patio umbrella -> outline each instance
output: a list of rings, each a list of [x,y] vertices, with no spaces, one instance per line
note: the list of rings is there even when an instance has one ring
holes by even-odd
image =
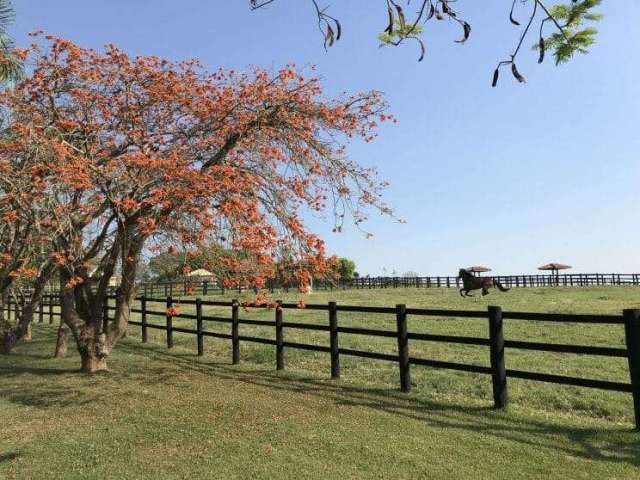
[[[212,272],[209,271],[205,269],[200,268],[192,271],[187,274],[186,276],[191,277],[209,277],[213,275]]]
[[[556,278],[556,283],[558,283],[559,279],[559,270],[569,269],[573,267],[564,264],[556,263],[549,263],[539,267],[538,266],[538,270],[544,270],[551,271],[553,276],[554,274]]]
[[[467,272],[474,273],[488,272],[491,271],[491,268],[486,267],[482,266],[472,266],[465,269]]]

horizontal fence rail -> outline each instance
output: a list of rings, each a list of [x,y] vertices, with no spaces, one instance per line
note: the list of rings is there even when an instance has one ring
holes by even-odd
[[[490,276],[508,288],[565,287],[610,286],[640,286],[640,273],[621,274],[617,273],[586,273],[584,274],[534,275],[508,275]],[[378,277],[362,277],[349,280],[331,281],[314,280],[312,290],[330,291],[338,289],[378,289],[401,288],[454,288],[459,289],[463,286],[460,278],[453,276],[427,276],[413,277],[382,276]],[[171,296],[197,296],[220,295],[250,292],[258,293],[258,288],[242,285],[231,288],[223,288],[214,277],[192,277],[160,282],[146,282],[138,284],[138,291],[148,297],[161,296],[165,298]],[[269,279],[264,287],[271,292],[280,291],[288,292],[297,290],[296,285],[285,285]],[[59,290],[56,285],[50,285],[48,291],[55,292]],[[110,286],[109,290],[111,294],[115,294],[117,286]]]
[[[240,303],[236,300],[229,302],[208,301],[201,299],[181,299],[179,304],[196,306],[196,314],[183,314],[169,315],[173,302],[172,298],[147,297],[143,295],[137,298],[141,306],[132,311],[140,314],[140,320],[128,322],[141,328],[142,342],[148,342],[147,329],[165,330],[167,347],[172,349],[174,332],[195,335],[198,355],[203,355],[205,337],[231,341],[231,364],[239,364],[241,344],[245,342],[270,345],[276,348],[276,370],[285,369],[284,353],[287,348],[330,353],[331,378],[340,378],[340,356],[353,356],[397,363],[401,392],[411,392],[411,366],[422,366],[491,375],[494,406],[500,409],[508,404],[507,378],[511,378],[632,393],[636,428],[640,429],[640,310],[624,310],[623,315],[591,315],[519,312],[503,312],[500,307],[489,306],[488,310],[468,311],[409,308],[400,304],[395,307],[340,306],[336,302],[306,305],[307,309],[327,312],[327,323],[305,323],[286,320],[286,310],[298,309],[297,305],[279,302],[273,310],[274,320],[259,320],[240,318]],[[510,369],[506,368],[506,352],[511,349],[520,349],[548,352],[627,358],[631,383],[626,383]],[[577,329],[582,323],[612,325],[620,325],[624,328],[626,348],[560,344],[505,339],[503,325],[505,321],[541,321],[573,325]],[[437,342],[488,347],[490,366],[484,366],[415,357],[410,354],[410,345],[414,342]],[[407,319],[411,317],[446,317],[488,321],[488,337],[475,337],[409,332]],[[395,338],[397,342],[397,354],[373,352],[340,347],[340,336],[346,334]],[[395,315],[395,328],[387,330],[340,326],[339,319],[341,311]],[[328,346],[286,341],[286,328],[328,332]],[[59,296],[46,294],[37,312],[37,322],[53,323],[55,317],[59,317]],[[274,338],[257,337],[240,332],[242,325],[273,328]],[[202,306],[215,306],[229,308],[229,315],[204,315]],[[204,325],[211,322],[229,324],[229,333],[207,331]],[[4,309],[5,318],[19,315],[21,305],[9,302]],[[174,327],[173,319],[195,320],[194,328]],[[115,309],[115,305],[105,306],[107,323],[113,319],[107,314]],[[167,309],[149,308],[148,303],[163,304]],[[163,318],[163,324],[149,322],[149,317]]]
[[[588,274],[532,275],[524,275],[490,276],[508,288],[555,287],[616,286],[640,286],[640,273],[623,274],[613,273],[590,273]],[[462,288],[462,282],[457,276],[385,277],[362,277],[344,281],[314,281],[312,289],[319,290],[350,289],[427,288]],[[163,282],[150,282],[140,284],[139,291],[149,296],[199,295],[203,296],[233,292],[241,293],[254,290],[246,286],[240,286],[228,289],[222,288],[215,279],[194,278]],[[269,280],[266,285],[266,289],[272,292],[276,290],[295,291],[297,287],[290,285],[285,285]]]

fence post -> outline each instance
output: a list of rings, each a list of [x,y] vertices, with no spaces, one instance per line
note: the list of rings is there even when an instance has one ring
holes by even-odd
[[[275,311],[276,342],[276,370],[284,370],[284,335],[282,321],[283,323],[283,310],[281,305],[282,301],[278,299]]]
[[[239,364],[240,358],[239,328],[239,307],[238,300],[234,299],[232,303],[232,364]]]
[[[640,309],[627,309],[623,311],[623,315],[625,326],[625,337],[627,350],[630,378],[631,380],[636,429],[640,429]]]
[[[147,302],[145,294],[141,296],[141,325],[142,333],[141,331],[142,338],[142,342],[145,343],[148,341],[147,322],[146,301]]]
[[[502,311],[500,307],[492,306],[488,306],[489,324],[490,350],[490,360],[492,372],[492,380],[494,404],[496,408],[504,408],[508,403],[505,357]]]
[[[38,317],[38,323],[43,323],[44,315],[44,295],[43,295],[40,300],[39,304]]]
[[[166,316],[166,332],[167,348],[173,348],[173,327],[172,316],[167,313]],[[167,312],[172,307],[173,303],[172,297],[170,295],[166,300],[166,306]]]
[[[51,294],[49,296],[49,324],[53,324],[53,312],[54,296],[55,295]]]
[[[331,378],[336,379],[340,378],[339,348],[338,335],[337,312],[337,303],[334,301],[328,303],[329,309],[329,319],[330,339],[331,361]]]
[[[398,351],[399,366],[400,372],[401,391],[407,393],[411,391],[409,354],[407,322],[406,305],[402,304],[398,304],[396,307],[397,331]]]
[[[198,356],[204,356],[203,333],[203,329],[202,306],[202,301],[200,298],[196,298],[195,302],[196,308],[196,319],[197,341],[197,346]]]

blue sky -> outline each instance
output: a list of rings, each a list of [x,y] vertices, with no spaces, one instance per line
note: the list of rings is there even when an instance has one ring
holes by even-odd
[[[28,43],[27,32],[40,29],[95,48],[113,42],[132,54],[153,54],[175,59],[198,57],[210,70],[221,66],[243,69],[253,65],[276,68],[286,63],[316,64],[327,94],[370,89],[382,90],[400,124],[384,126],[376,143],[352,145],[348,153],[364,165],[375,166],[391,184],[385,197],[407,224],[373,216],[367,227],[375,236],[368,240],[353,227],[334,235],[329,224],[313,220],[312,227],[326,239],[330,251],[354,259],[361,274],[412,270],[424,274],[454,274],[461,265],[486,264],[497,273],[533,272],[540,264],[555,261],[573,265],[576,272],[640,272],[638,207],[640,171],[640,59],[638,55],[640,3],[634,0],[605,1],[599,11],[605,14],[597,44],[588,56],[579,56],[567,65],[555,67],[551,61],[539,67],[535,53],[524,51],[518,66],[529,82],[521,86],[504,74],[498,89],[489,85],[494,66],[515,44],[518,32],[507,20],[510,2],[459,1],[458,7],[474,27],[470,41],[464,46],[453,43],[461,32],[448,22],[430,23],[424,30],[428,56],[418,65],[418,50],[412,46],[378,49],[376,35],[386,24],[386,10],[372,7],[370,0],[332,1],[331,12],[343,21],[343,40],[325,53],[309,0],[278,0],[267,9],[251,13],[247,0],[93,0],[14,0],[17,17],[13,32],[17,44]]]

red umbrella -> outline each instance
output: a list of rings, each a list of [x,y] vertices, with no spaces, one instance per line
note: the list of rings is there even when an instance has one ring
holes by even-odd
[[[571,266],[558,263],[549,263],[537,268],[539,269],[537,270],[548,270],[555,271],[573,268]]]
[[[486,267],[482,266],[472,266],[465,269],[467,272],[474,273],[488,272],[491,271],[491,268]]]
[[[557,283],[559,279],[559,275],[558,271],[561,270],[573,268],[571,266],[559,263],[549,263],[537,268],[539,269],[537,270],[544,270],[551,271],[553,276],[554,272],[555,272],[556,280]]]

